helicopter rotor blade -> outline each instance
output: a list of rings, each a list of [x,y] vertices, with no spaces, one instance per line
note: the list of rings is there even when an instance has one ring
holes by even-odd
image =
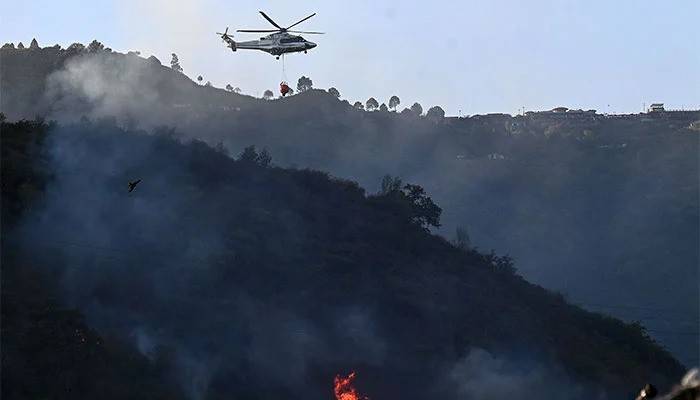
[[[286,31],[289,32],[293,33],[310,34],[325,34],[324,32],[306,31]]]
[[[286,28],[284,29],[287,30],[297,25],[306,20],[307,20],[312,17],[316,15],[316,13],[314,13],[310,15],[289,26]]]
[[[264,33],[275,32],[279,32],[279,30],[249,30],[241,29],[243,30],[238,30],[235,32],[252,33]]]
[[[262,11],[259,11],[260,14],[269,22],[274,26],[281,30],[285,30],[276,23],[268,16]]]

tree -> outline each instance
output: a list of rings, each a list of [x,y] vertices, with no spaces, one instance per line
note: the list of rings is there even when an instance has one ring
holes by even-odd
[[[257,164],[263,167],[267,167],[271,164],[272,158],[270,154],[266,148],[263,148],[263,149],[258,155],[256,160]]]
[[[398,96],[394,95],[389,100],[389,105],[388,105],[390,109],[395,110],[400,104],[400,100]]]
[[[402,180],[398,177],[393,177],[387,174],[382,179],[381,184],[380,195],[387,195],[391,193],[400,192],[402,184]]]
[[[513,259],[509,255],[501,256],[497,256],[492,249],[491,252],[484,256],[485,260],[490,264],[491,264],[496,272],[504,273],[509,274],[515,274],[517,270],[516,270]]]
[[[311,79],[304,76],[303,76],[299,78],[297,85],[297,91],[299,92],[303,92],[311,89],[313,84]]]
[[[77,53],[81,52],[85,50],[85,46],[82,44],[77,42],[72,44],[66,49],[67,52],[72,53]]]
[[[90,53],[97,53],[104,50],[104,45],[96,40],[93,40],[87,47],[87,51]]]
[[[372,111],[380,106],[378,102],[375,98],[371,97],[366,102],[366,108],[368,111]]]
[[[233,90],[233,92],[239,94],[241,93],[241,89],[239,87],[235,87]]]
[[[328,93],[337,98],[340,98],[340,92],[334,87],[332,87],[328,89]]]
[[[7,43],[2,46],[2,49],[15,49],[15,47],[13,43]]]
[[[471,247],[471,243],[470,238],[466,229],[462,227],[456,227],[455,238],[453,243],[457,248],[464,251],[469,249]]]
[[[245,147],[243,151],[239,156],[238,160],[241,162],[248,164],[253,164],[257,163],[258,158],[258,154],[254,145],[250,145],[252,146]]]
[[[200,74],[197,78],[198,83],[202,84],[201,83],[203,79],[203,78]]]
[[[34,38],[33,38],[30,44],[29,48],[32,49],[39,49],[39,46],[37,40]]]
[[[289,92],[288,90],[287,96],[290,96],[294,94],[294,90],[291,88],[289,88]]]
[[[410,109],[414,114],[418,116],[422,115],[423,111],[423,109],[421,105],[417,102],[413,104]]]
[[[233,88],[231,84],[229,84],[231,83],[227,84],[225,88],[228,92],[232,92],[233,90]]]
[[[352,105],[355,107],[355,108],[360,110],[364,110],[364,106],[361,102],[357,101]]]
[[[183,68],[180,65],[178,56],[174,53],[172,53],[171,63],[171,69],[173,69],[173,70],[181,73],[183,72]]]
[[[268,100],[272,99],[274,97],[274,93],[270,90],[268,89],[269,90],[265,90],[263,94],[263,99]]]
[[[380,111],[383,112],[388,112],[388,108],[386,104],[384,103],[382,103],[379,108]]]
[[[252,145],[245,148],[238,158],[239,161],[249,165],[256,165],[264,167],[267,167],[271,164],[272,158],[267,149],[265,147],[259,154],[256,150],[256,146]]]
[[[440,216],[442,211],[440,207],[435,204],[430,197],[427,196],[423,188],[420,185],[406,184],[403,189],[403,193],[411,205],[411,221],[427,230],[431,226],[436,227],[440,227]]]
[[[17,49],[25,49],[25,47],[22,42],[19,42],[17,46]]]
[[[215,151],[222,154],[229,155],[228,150],[224,144],[222,143],[224,142],[219,141],[214,147]]]
[[[444,118],[445,114],[445,111],[439,106],[434,106],[430,108],[426,114],[426,117],[433,120],[438,121]]]

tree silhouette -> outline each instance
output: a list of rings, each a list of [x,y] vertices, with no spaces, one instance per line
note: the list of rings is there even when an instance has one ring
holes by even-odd
[[[334,87],[332,87],[328,89],[328,93],[332,95],[337,98],[341,97],[340,96],[340,92]]]
[[[197,78],[197,80],[201,85],[201,83],[203,79],[203,78],[200,74]]]
[[[396,110],[396,106],[397,108],[400,104],[400,100],[398,96],[395,95],[391,97],[389,101],[389,105],[388,105],[390,109]]]
[[[258,158],[258,154],[254,145],[253,145],[246,147],[239,156],[238,159],[240,161],[247,164],[253,164],[257,163]]]
[[[85,46],[83,44],[79,43],[74,43],[70,45],[66,50],[68,53],[75,54],[80,53],[85,50]]]
[[[386,104],[384,103],[382,103],[379,108],[380,111],[383,112],[388,112],[388,108]]]
[[[379,103],[378,102],[375,98],[371,97],[366,102],[366,108],[368,111],[372,111],[379,107]]]
[[[33,38],[30,44],[29,48],[32,49],[39,49],[39,46],[37,40],[34,38]]]
[[[352,105],[355,107],[355,108],[360,110],[364,110],[364,106],[361,102],[357,101]]]
[[[401,191],[402,181],[399,177],[393,177],[387,174],[382,179],[381,184],[381,188],[379,194],[382,195],[386,195],[391,193]]]
[[[259,154],[256,150],[256,146],[252,145],[245,148],[238,158],[240,162],[250,165],[258,165],[263,167],[267,167],[271,164],[272,158],[270,154],[265,147]]]
[[[173,70],[181,73],[183,72],[183,68],[180,66],[178,56],[174,53],[172,53],[171,64],[170,62],[171,68]]]
[[[263,99],[268,100],[274,97],[274,93],[271,90],[267,89],[269,90],[265,90],[263,94]]]
[[[263,149],[258,155],[256,159],[257,164],[263,167],[267,167],[271,164],[272,158],[270,154],[266,148],[263,148]]]
[[[420,185],[406,184],[403,189],[403,193],[410,202],[412,207],[411,220],[413,222],[427,230],[431,226],[436,227],[440,227],[440,222],[439,222],[442,209],[434,203],[430,197],[426,194],[424,189]]]
[[[299,78],[297,85],[297,91],[299,92],[303,92],[308,90],[311,89],[313,84],[311,79],[304,76],[303,76]]]
[[[433,106],[427,111],[426,116],[428,118],[437,121],[443,119],[445,115],[445,111],[439,106]]]
[[[413,104],[410,109],[414,114],[418,116],[422,115],[423,111],[423,109],[421,105],[417,102]]]
[[[241,93],[241,89],[239,87],[235,87],[233,90],[233,92],[239,94]]]
[[[90,53],[96,53],[100,52],[104,50],[104,45],[96,40],[93,40],[87,47],[87,51]]]
[[[471,246],[471,241],[466,228],[460,227],[456,227],[455,238],[453,243],[457,248],[464,251],[469,249]]]
[[[229,84],[231,83],[227,84],[225,88],[228,92],[232,92],[233,90],[233,88],[231,84]]]
[[[25,49],[25,47],[22,42],[19,42],[17,46],[17,49]]]

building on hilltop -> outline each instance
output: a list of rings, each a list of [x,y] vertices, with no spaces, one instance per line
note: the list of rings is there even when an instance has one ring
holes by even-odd
[[[654,103],[652,104],[651,104],[648,110],[648,112],[663,112],[665,111],[663,103]]]

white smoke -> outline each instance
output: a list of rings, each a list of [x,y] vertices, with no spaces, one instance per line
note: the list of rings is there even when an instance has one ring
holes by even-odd
[[[47,79],[45,98],[51,110],[51,115],[67,119],[76,119],[83,115],[75,115],[75,111],[86,112],[88,117],[95,118],[118,116],[125,119],[145,123],[157,123],[162,114],[162,100],[157,89],[157,81],[153,69],[160,67],[154,62],[149,63],[134,55],[102,54],[87,54],[70,58],[66,63],[64,68],[51,74]]]
[[[500,400],[520,398],[561,400],[586,399],[605,399],[603,394],[575,383],[557,370],[537,363],[520,361],[518,362],[492,354],[482,349],[477,348],[472,350],[452,368],[449,374],[449,381],[453,384],[456,394],[455,398],[461,400]]]

